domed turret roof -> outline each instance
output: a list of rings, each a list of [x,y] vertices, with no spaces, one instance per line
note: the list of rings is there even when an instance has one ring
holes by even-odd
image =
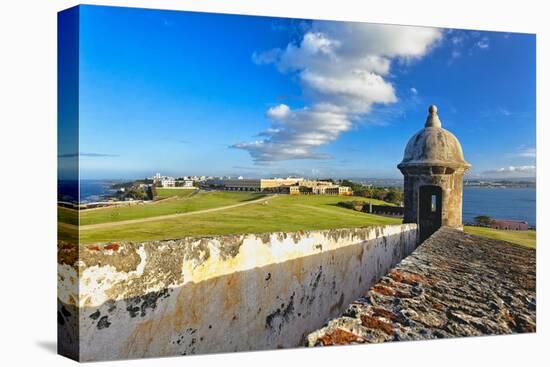
[[[411,137],[406,147],[403,160],[397,167],[402,168],[413,166],[441,166],[455,168],[461,167],[466,168],[470,167],[470,163],[465,162],[461,145],[456,137],[450,132],[441,127],[441,122],[437,113],[437,107],[433,105],[429,107],[429,113],[424,128]]]

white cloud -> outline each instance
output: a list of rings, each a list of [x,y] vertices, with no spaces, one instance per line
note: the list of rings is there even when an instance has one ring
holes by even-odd
[[[517,154],[519,157],[532,158],[536,158],[536,148],[532,147],[523,147],[519,149],[518,150]]]
[[[410,92],[414,95],[418,95],[418,91],[415,87],[411,87],[410,90]]]
[[[489,107],[485,109],[480,110],[480,114],[486,119],[492,121],[496,121],[505,118],[509,118],[510,116],[514,116],[519,117],[523,115],[523,112],[513,111],[503,106],[497,106],[495,107]]]
[[[376,55],[384,57],[419,58],[425,55],[434,42],[441,39],[441,31],[434,28],[390,25],[361,23],[319,22],[314,23],[314,29],[329,35],[329,37],[342,41],[341,54],[348,56],[353,56],[358,58],[362,58],[366,55]]]
[[[283,104],[281,104],[276,106],[269,108],[266,114],[268,117],[274,120],[281,120],[287,117],[290,113],[290,109],[287,105]]]
[[[276,61],[280,55],[281,51],[280,49],[272,49],[272,50],[260,53],[259,54],[255,52],[252,55],[252,60],[255,64],[259,65],[272,63]]]
[[[519,177],[526,176],[530,177],[536,174],[536,165],[524,165],[522,166],[512,166],[504,167],[492,170],[485,171],[484,174],[487,175],[491,175],[499,177]]]
[[[451,37],[451,43],[454,45],[462,45],[464,42],[464,36],[462,35],[456,35]]]
[[[524,166],[510,166],[498,169],[497,171],[500,172],[533,172],[536,170],[536,166],[532,165],[526,165]]]
[[[486,32],[482,32],[461,30],[444,30],[444,37],[450,48],[450,55],[447,64],[451,65],[458,61],[460,58],[474,55],[478,51],[482,52],[490,48],[491,39],[494,37],[499,37],[495,34],[490,35]]]
[[[307,70],[303,71],[301,75],[302,81],[315,92],[326,97],[337,105],[341,106],[346,104],[350,112],[365,113],[369,111],[372,104],[377,103],[382,103],[386,104],[396,102],[397,100],[393,86],[379,75],[375,73],[364,70],[356,69],[348,73],[340,74],[321,73]]]
[[[273,124],[271,128],[261,133],[266,139],[236,144],[232,147],[248,150],[256,163],[293,159],[321,159],[328,158],[326,155],[315,153],[314,149],[329,142],[336,140],[339,134],[350,129],[352,124],[347,115],[334,106],[318,104],[313,107],[293,110],[289,110],[288,113],[278,113],[284,109],[280,105],[270,109]]]
[[[455,49],[451,51],[451,56],[448,61],[447,64],[448,65],[452,65],[455,61],[461,57],[462,57],[462,53],[460,50],[456,49]]]
[[[507,109],[503,107],[499,107],[498,110],[498,112],[505,116],[510,116],[511,114],[511,112]]]
[[[344,132],[350,130],[356,121],[370,112],[373,105],[397,103],[398,99],[392,82],[389,78],[392,61],[409,63],[422,57],[442,39],[442,31],[434,28],[371,24],[315,21],[298,43],[290,43],[283,49],[274,49],[252,55],[253,61],[258,64],[273,63],[280,72],[295,75],[310,103],[305,107],[293,109],[283,104],[269,108],[265,115],[272,120],[272,127],[260,134],[265,139],[236,144],[232,147],[247,150],[257,163],[278,160],[310,158],[322,159],[327,157],[316,152],[316,148],[335,140]],[[416,89],[410,88],[413,95]]]
[[[476,46],[481,49],[485,49],[489,48],[489,41],[488,37],[483,37],[481,40],[477,41]]]

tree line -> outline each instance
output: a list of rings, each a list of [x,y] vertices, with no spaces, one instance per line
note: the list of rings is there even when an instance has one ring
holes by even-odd
[[[348,180],[343,180],[339,183],[343,186],[347,186],[351,188],[355,196],[360,196],[362,197],[376,199],[391,203],[398,205],[402,205],[403,201],[403,190],[399,188],[395,187],[376,187],[368,186]]]

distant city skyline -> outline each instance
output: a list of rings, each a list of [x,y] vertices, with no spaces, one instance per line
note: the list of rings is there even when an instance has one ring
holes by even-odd
[[[428,105],[436,103],[444,127],[457,136],[472,167],[467,178],[534,177],[536,168],[535,149],[535,35],[456,30],[361,23],[320,21],[108,7],[80,6],[80,101],[79,108],[80,177],[102,179],[147,177],[157,172],[173,176],[196,175],[261,177],[276,176],[401,178],[396,166],[400,162],[408,139],[424,125]]]

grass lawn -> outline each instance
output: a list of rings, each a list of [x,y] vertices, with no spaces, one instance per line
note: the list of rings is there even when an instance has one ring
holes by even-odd
[[[199,213],[195,215],[143,223],[129,224],[116,227],[80,231],[81,243],[103,242],[124,240],[133,241],[167,239],[194,236],[282,231],[312,230],[394,224],[401,224],[401,218],[391,218],[354,211],[337,206],[337,202],[353,200],[371,201],[375,204],[382,204],[382,201],[357,197],[323,196],[316,195],[302,196],[280,195],[276,197],[266,198],[266,202],[255,203],[237,208],[233,208],[213,213]],[[191,197],[190,201],[197,201],[196,205],[203,205],[202,200],[224,200],[227,196],[235,200],[234,195],[242,195],[241,201],[257,198],[254,194],[240,193],[217,192],[208,194],[216,196],[201,198],[201,194]],[[139,210],[140,208],[134,207],[128,209]]]
[[[465,226],[464,230],[467,233],[495,239],[507,241],[513,243],[527,247],[536,248],[536,231],[532,230],[521,231],[499,230],[489,228],[470,226]]]
[[[80,225],[85,225],[152,217],[157,216],[183,213],[224,206],[261,198],[264,194],[254,193],[220,192],[201,192],[193,196],[181,196],[177,195],[169,199],[153,203],[114,207],[110,207],[80,212]]]
[[[78,211],[74,209],[65,208],[65,207],[58,206],[57,208],[58,220],[60,222],[69,224],[78,225]]]
[[[174,189],[166,188],[156,188],[157,196],[157,198],[165,198],[174,196],[181,197],[187,197],[194,193],[197,189],[193,189],[173,188]]]
[[[68,242],[72,244],[78,244],[78,231],[74,229],[70,229],[60,226],[58,226],[57,235],[58,240]]]

